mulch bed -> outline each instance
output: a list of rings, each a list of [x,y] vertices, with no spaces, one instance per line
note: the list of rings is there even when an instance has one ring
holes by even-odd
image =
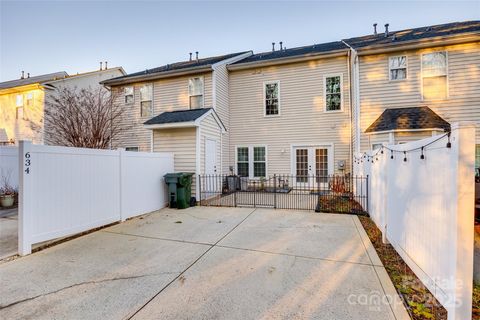
[[[370,218],[361,216],[359,218],[379,256],[397,291],[406,303],[407,310],[413,320],[437,319],[447,319],[447,311],[435,298],[431,293],[422,283],[390,244],[383,244],[381,232]]]

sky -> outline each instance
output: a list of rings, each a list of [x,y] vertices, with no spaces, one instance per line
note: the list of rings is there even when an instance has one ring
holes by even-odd
[[[121,66],[129,73],[188,59],[188,53],[198,51],[200,58],[215,55],[251,50],[256,53],[271,50],[271,43],[282,41],[287,48],[337,40],[373,33],[372,23],[378,23],[380,32],[384,29],[383,25],[389,22],[391,31],[457,21],[480,20],[480,1],[307,1],[212,1],[91,1],[10,1],[0,0],[0,82],[19,78],[22,70],[29,72],[31,76],[60,71],[66,71],[71,74],[99,69],[99,61],[108,61],[109,67]]]

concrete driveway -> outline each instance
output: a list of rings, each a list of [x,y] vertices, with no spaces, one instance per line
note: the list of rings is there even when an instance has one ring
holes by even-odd
[[[264,319],[409,319],[407,314],[359,221],[355,216],[264,209],[196,207],[184,210],[165,209],[64,243],[25,257],[0,265],[0,319]]]

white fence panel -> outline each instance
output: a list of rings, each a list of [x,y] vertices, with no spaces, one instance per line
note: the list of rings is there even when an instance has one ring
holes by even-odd
[[[78,233],[137,215],[160,209],[166,205],[166,187],[163,181],[163,174],[173,170],[173,154],[132,153],[121,150],[100,150],[37,145],[20,141],[20,149],[21,159],[18,163],[20,167],[19,220],[19,254],[30,254],[32,244]]]
[[[0,146],[0,180],[4,176],[9,176],[9,182],[12,186],[16,188],[19,186],[18,167],[18,147],[10,146]]]
[[[167,173],[174,171],[173,154],[169,153],[150,153],[130,152],[122,151],[122,158],[121,162],[122,172],[122,216],[123,220],[128,218],[150,212],[158,209],[167,206],[168,202],[167,192],[163,176]]]
[[[439,136],[400,145],[390,145],[386,147],[397,151],[391,160],[391,152],[386,150],[375,162],[362,161],[355,170],[359,172],[369,172],[371,202],[370,215],[386,238],[420,279],[447,309],[449,319],[460,319],[465,320],[471,318],[471,307],[473,272],[474,192],[475,125],[452,125],[451,148],[446,147],[448,139],[446,136],[436,142]],[[430,143],[423,151],[425,159],[421,159],[422,147]]]

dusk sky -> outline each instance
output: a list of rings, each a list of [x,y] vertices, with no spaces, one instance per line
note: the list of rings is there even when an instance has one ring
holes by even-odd
[[[427,1],[423,2],[405,1],[365,1],[342,2],[312,1],[308,2],[288,1],[244,2],[224,1],[167,2],[163,1],[4,1],[0,0],[0,82],[18,78],[22,70],[29,72],[32,76],[64,70],[71,74],[97,69],[100,61],[108,61],[110,66],[123,66],[128,73],[188,59],[188,53],[198,51],[201,57],[250,50],[259,52],[271,50],[271,42],[283,41],[287,48],[331,41],[372,33],[372,24],[377,21],[381,32],[384,24],[388,22],[392,31],[408,28],[458,21],[480,20],[480,1]]]

